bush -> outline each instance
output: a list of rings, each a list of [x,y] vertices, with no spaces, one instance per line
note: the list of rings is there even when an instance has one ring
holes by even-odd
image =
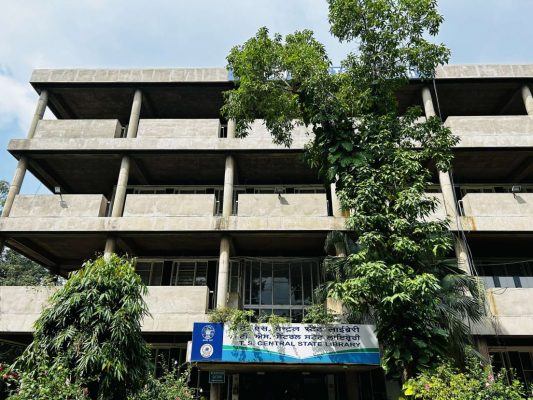
[[[20,381],[20,387],[17,392],[11,395],[7,400],[32,400],[36,399],[59,400],[88,400],[80,386],[79,382],[73,382],[68,369],[56,362],[50,369],[41,364],[32,374],[22,374]]]
[[[195,398],[192,389],[187,386],[187,382],[189,377],[190,371],[188,370],[184,373],[180,374],[177,369],[168,370],[168,368],[160,379],[156,379],[151,376],[148,379],[146,384],[143,389],[139,391],[136,395],[129,397],[129,400],[192,400]]]
[[[516,379],[512,371],[501,370],[498,374],[494,374],[489,366],[483,367],[479,361],[470,351],[467,357],[467,364],[464,372],[448,364],[444,364],[438,367],[433,373],[425,372],[407,381],[404,385],[404,393],[408,399],[433,400],[521,400],[528,399],[524,387],[520,381]]]

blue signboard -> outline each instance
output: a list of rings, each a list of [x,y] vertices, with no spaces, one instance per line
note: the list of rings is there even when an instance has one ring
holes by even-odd
[[[379,348],[373,325],[338,324],[325,325],[309,324],[282,324],[274,328],[267,324],[251,324],[249,331],[236,333],[229,331],[228,326],[218,323],[195,323],[193,330],[191,361],[200,362],[264,363],[291,363],[379,365],[380,361]]]

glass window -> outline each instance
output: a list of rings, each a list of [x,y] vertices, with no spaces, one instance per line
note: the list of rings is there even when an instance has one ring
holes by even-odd
[[[313,284],[312,271],[313,273],[312,266],[314,264],[308,263],[302,263],[303,288],[303,297],[305,305],[309,305],[313,304],[313,288],[314,290]]]
[[[259,304],[261,283],[260,274],[260,263],[256,262],[251,262],[251,297],[250,304]]]
[[[273,304],[281,304],[290,305],[290,287],[289,282],[290,272],[288,264],[273,264]]]
[[[173,269],[172,273],[171,284],[177,286],[207,286],[207,273],[208,261],[175,261],[173,264]]]
[[[291,305],[303,305],[303,289],[302,282],[301,263],[294,263],[290,265],[291,281],[290,280],[291,289]]]
[[[162,285],[162,281],[164,261],[151,262],[147,261],[136,262],[136,271],[140,276],[143,282],[148,286],[158,286]]]
[[[260,304],[265,305],[269,305],[273,304],[272,301],[273,284],[273,280],[272,263],[261,263],[261,283],[260,300]]]

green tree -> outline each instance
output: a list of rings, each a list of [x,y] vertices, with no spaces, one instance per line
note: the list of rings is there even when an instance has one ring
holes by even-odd
[[[5,249],[0,255],[0,286],[36,286],[50,283],[54,279],[46,268],[9,249]],[[0,181],[0,214],[2,210],[9,190],[9,184],[5,181]]]
[[[278,34],[270,36],[267,28],[261,28],[254,38],[232,49],[226,60],[236,79],[236,88],[226,93],[222,113],[236,121],[236,136],[245,137],[255,118],[263,119],[275,142],[290,145],[294,126],[305,125],[314,134],[306,150],[306,158],[328,183],[336,181],[338,197],[343,209],[349,212],[347,226],[357,240],[358,251],[344,257],[343,279],[334,281],[329,287],[329,294],[341,300],[352,313],[371,316],[383,350],[383,367],[389,372],[407,379],[417,371],[435,366],[439,358],[449,356],[451,346],[468,342],[468,330],[462,319],[476,307],[464,307],[443,318],[443,300],[453,291],[456,302],[468,301],[468,282],[457,268],[452,269],[441,261],[452,249],[453,239],[448,230],[448,222],[429,219],[438,202],[424,194],[432,176],[431,165],[444,172],[450,168],[453,146],[457,140],[438,118],[421,119],[420,107],[399,110],[396,94],[414,72],[422,79],[433,79],[437,65],[447,62],[450,53],[444,45],[430,43],[427,38],[436,35],[443,19],[437,10],[436,0],[328,0],[331,33],[341,41],[349,42],[358,50],[345,56],[340,73],[331,74],[331,63],[323,46],[308,29],[283,37]],[[469,316],[476,320],[481,313],[476,311]],[[472,296],[473,301],[479,307],[478,297]],[[450,340],[454,332],[462,335]]]
[[[494,374],[490,367],[483,367],[472,353],[468,353],[465,371],[461,371],[447,363],[440,365],[435,371],[423,373],[405,383],[403,387],[404,393],[409,399],[428,400],[522,400],[529,399],[523,385],[514,375],[511,371],[501,370],[498,374]]]
[[[65,368],[71,377],[71,381],[86,389],[91,399],[125,399],[129,393],[134,393],[140,389],[151,371],[150,354],[147,344],[141,335],[141,319],[148,314],[147,307],[142,296],[148,291],[130,261],[114,255],[107,262],[103,257],[85,263],[79,271],[73,272],[64,286],[51,296],[49,307],[44,310],[35,324],[34,339],[17,362],[17,366],[31,379],[38,381],[39,377],[38,373],[43,367],[51,369]]]

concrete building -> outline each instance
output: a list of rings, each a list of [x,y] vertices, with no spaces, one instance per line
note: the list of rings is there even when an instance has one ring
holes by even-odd
[[[276,313],[298,322],[314,300],[312,291],[321,281],[324,238],[329,231],[345,229],[333,187],[326,187],[302,160],[303,146],[309,139],[304,128],[295,132],[291,149],[274,145],[261,121],[256,122],[248,138],[236,139],[234,124],[221,118],[222,92],[234,87],[226,69],[208,69],[86,70],[34,70],[30,83],[40,95],[27,138],[10,140],[8,151],[19,160],[0,222],[2,243],[64,276],[97,254],[116,251],[137,257],[137,271],[149,286],[148,302],[152,316],[144,321],[143,331],[155,355],[184,362],[194,322],[206,321],[208,309],[226,305],[251,310],[258,315]],[[414,79],[398,95],[400,106],[421,105],[427,116],[438,114],[461,140],[456,147],[452,174],[435,172],[432,194],[441,200],[436,217],[449,217],[457,239],[457,258],[466,271],[480,276],[487,286],[487,316],[483,324],[471,327],[484,353],[493,355],[495,364],[516,368],[519,376],[532,388],[533,382],[533,97],[533,65],[471,65],[440,67],[434,85]],[[257,398],[257,392],[275,400],[297,387],[306,399],[389,399],[381,370],[350,366],[226,365],[226,384],[208,386],[206,371],[193,373],[193,384],[212,398],[243,400]],[[50,289],[0,287],[0,340],[12,343],[30,342],[33,322],[44,305]],[[19,193],[26,172],[32,172],[54,195],[24,195]],[[42,119],[46,108],[52,111],[57,120]]]

